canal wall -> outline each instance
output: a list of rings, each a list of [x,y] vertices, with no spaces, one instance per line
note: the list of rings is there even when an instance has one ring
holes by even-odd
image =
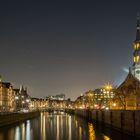
[[[40,115],[40,113],[38,112],[29,112],[27,113],[16,113],[4,114],[0,115],[0,127],[4,126],[9,125],[20,122],[30,119],[31,119]]]
[[[87,119],[96,121],[97,122],[102,124],[106,124],[114,128],[124,132],[127,133],[138,136],[140,136],[140,111],[135,111],[123,110],[84,110],[80,109],[82,110],[76,110],[75,109],[74,114]],[[71,112],[67,110],[67,112],[68,112],[70,113]]]

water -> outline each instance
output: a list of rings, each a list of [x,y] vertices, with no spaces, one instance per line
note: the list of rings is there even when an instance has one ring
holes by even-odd
[[[61,112],[57,112],[51,113],[43,112],[45,113],[41,113],[41,116],[37,118],[30,120],[28,120],[25,122],[14,125],[1,128],[0,129],[0,140],[112,140],[131,140],[135,138],[120,133],[109,128],[108,129],[102,126],[96,125],[92,123],[90,123],[81,118]]]

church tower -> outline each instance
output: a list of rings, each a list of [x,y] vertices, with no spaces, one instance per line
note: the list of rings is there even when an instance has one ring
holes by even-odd
[[[134,46],[133,61],[133,65],[131,71],[135,78],[137,78],[140,82],[140,18],[138,14],[137,18],[137,22],[136,35],[136,40],[134,42]]]

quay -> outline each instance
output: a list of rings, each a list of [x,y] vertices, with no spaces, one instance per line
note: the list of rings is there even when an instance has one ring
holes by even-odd
[[[94,121],[97,125],[99,124],[104,125],[111,128],[111,129],[115,129],[127,134],[129,134],[140,138],[140,111],[138,111],[132,110],[134,111],[128,110],[99,110],[81,109],[69,109],[65,112],[79,116],[86,119],[90,121]]]
[[[28,120],[29,119],[31,119],[39,116],[40,114],[40,112],[38,111],[34,111],[34,112],[20,113],[12,113],[0,114],[0,127],[3,127],[4,126],[13,124]]]

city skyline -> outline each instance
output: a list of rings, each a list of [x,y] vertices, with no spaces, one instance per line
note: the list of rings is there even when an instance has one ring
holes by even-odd
[[[129,68],[133,62],[133,41],[135,40],[137,11],[140,11],[139,0],[135,3],[127,1],[127,3],[119,1],[114,3],[110,1],[100,3],[96,1],[84,3],[65,2],[31,3],[33,2],[23,3],[18,2],[14,3],[3,3],[1,6],[1,28],[0,43],[1,47],[0,56],[1,67],[0,72],[4,81],[11,81],[16,86],[23,85],[27,86],[29,93],[32,97],[44,97],[48,95],[53,95],[62,93],[71,98],[74,99],[89,89],[94,89],[100,87],[109,82],[115,85],[119,85],[125,78],[127,74],[124,70]]]

